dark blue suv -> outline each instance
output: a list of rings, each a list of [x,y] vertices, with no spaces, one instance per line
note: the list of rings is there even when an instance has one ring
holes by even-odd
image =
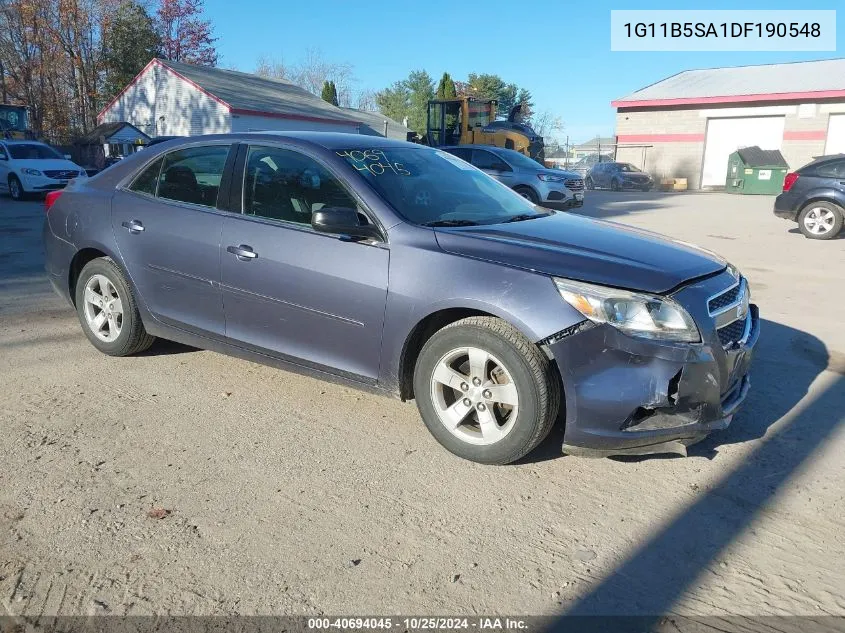
[[[797,222],[801,231],[807,238],[824,240],[833,238],[841,231],[845,214],[845,153],[827,156],[821,156],[794,172],[789,173],[785,178],[782,193],[775,199],[774,212],[777,216]]]

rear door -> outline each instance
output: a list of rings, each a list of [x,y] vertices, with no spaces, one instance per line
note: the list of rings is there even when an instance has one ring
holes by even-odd
[[[126,188],[117,190],[112,203],[112,225],[119,251],[140,298],[155,317],[166,324],[207,336],[222,338],[225,330],[220,282],[220,242],[225,212],[218,210],[218,196],[232,145],[228,142],[187,147],[167,153],[146,166]]]
[[[340,236],[315,232],[311,227],[311,213],[325,206],[358,208],[363,220],[372,222],[349,187],[314,158],[294,149],[258,145],[248,147],[232,191],[244,213],[225,217],[223,226],[222,259],[223,302],[225,307],[226,335],[233,343],[317,369],[327,370],[366,382],[374,382],[378,376],[381,340],[388,283],[389,248],[385,243],[373,241],[351,241]]]

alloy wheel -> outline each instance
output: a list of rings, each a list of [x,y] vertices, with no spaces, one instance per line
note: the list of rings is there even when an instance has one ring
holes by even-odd
[[[832,210],[821,207],[814,207],[804,216],[804,225],[809,232],[815,235],[823,235],[829,232],[833,229],[836,220],[836,216]]]
[[[89,278],[85,286],[84,299],[84,313],[88,327],[97,338],[105,342],[112,342],[120,335],[123,324],[123,304],[115,286],[107,277],[101,274],[95,274]]]
[[[450,351],[439,360],[431,377],[431,398],[440,421],[451,433],[463,441],[474,445],[489,445],[501,441],[513,428],[517,417],[519,405],[519,395],[512,375],[500,360],[483,349],[472,347],[462,347]]]
[[[9,181],[9,188],[11,197],[16,200],[21,197],[21,186],[19,182],[16,178],[11,178]]]

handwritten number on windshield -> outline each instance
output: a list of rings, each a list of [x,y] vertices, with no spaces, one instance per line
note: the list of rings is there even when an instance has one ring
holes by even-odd
[[[373,175],[381,175],[387,172],[393,173],[397,175],[410,176],[411,172],[405,168],[402,163],[394,162],[388,159],[383,151],[375,149],[368,149],[366,150],[355,150],[337,151],[336,154],[348,160],[356,170],[363,172],[368,172]]]

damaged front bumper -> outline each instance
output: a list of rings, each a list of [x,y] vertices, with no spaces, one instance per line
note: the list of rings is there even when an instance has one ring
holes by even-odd
[[[726,428],[748,392],[750,385],[749,369],[760,329],[759,311],[755,305],[750,304],[741,337],[728,343],[723,342],[714,328],[708,334],[702,331],[703,341],[696,344],[681,344],[633,338],[608,325],[596,325],[586,322],[545,343],[548,352],[557,363],[563,384],[565,409],[564,453],[599,457],[620,454],[678,453],[685,455],[687,446],[701,440],[713,431]],[[699,326],[706,316],[700,315]]]

